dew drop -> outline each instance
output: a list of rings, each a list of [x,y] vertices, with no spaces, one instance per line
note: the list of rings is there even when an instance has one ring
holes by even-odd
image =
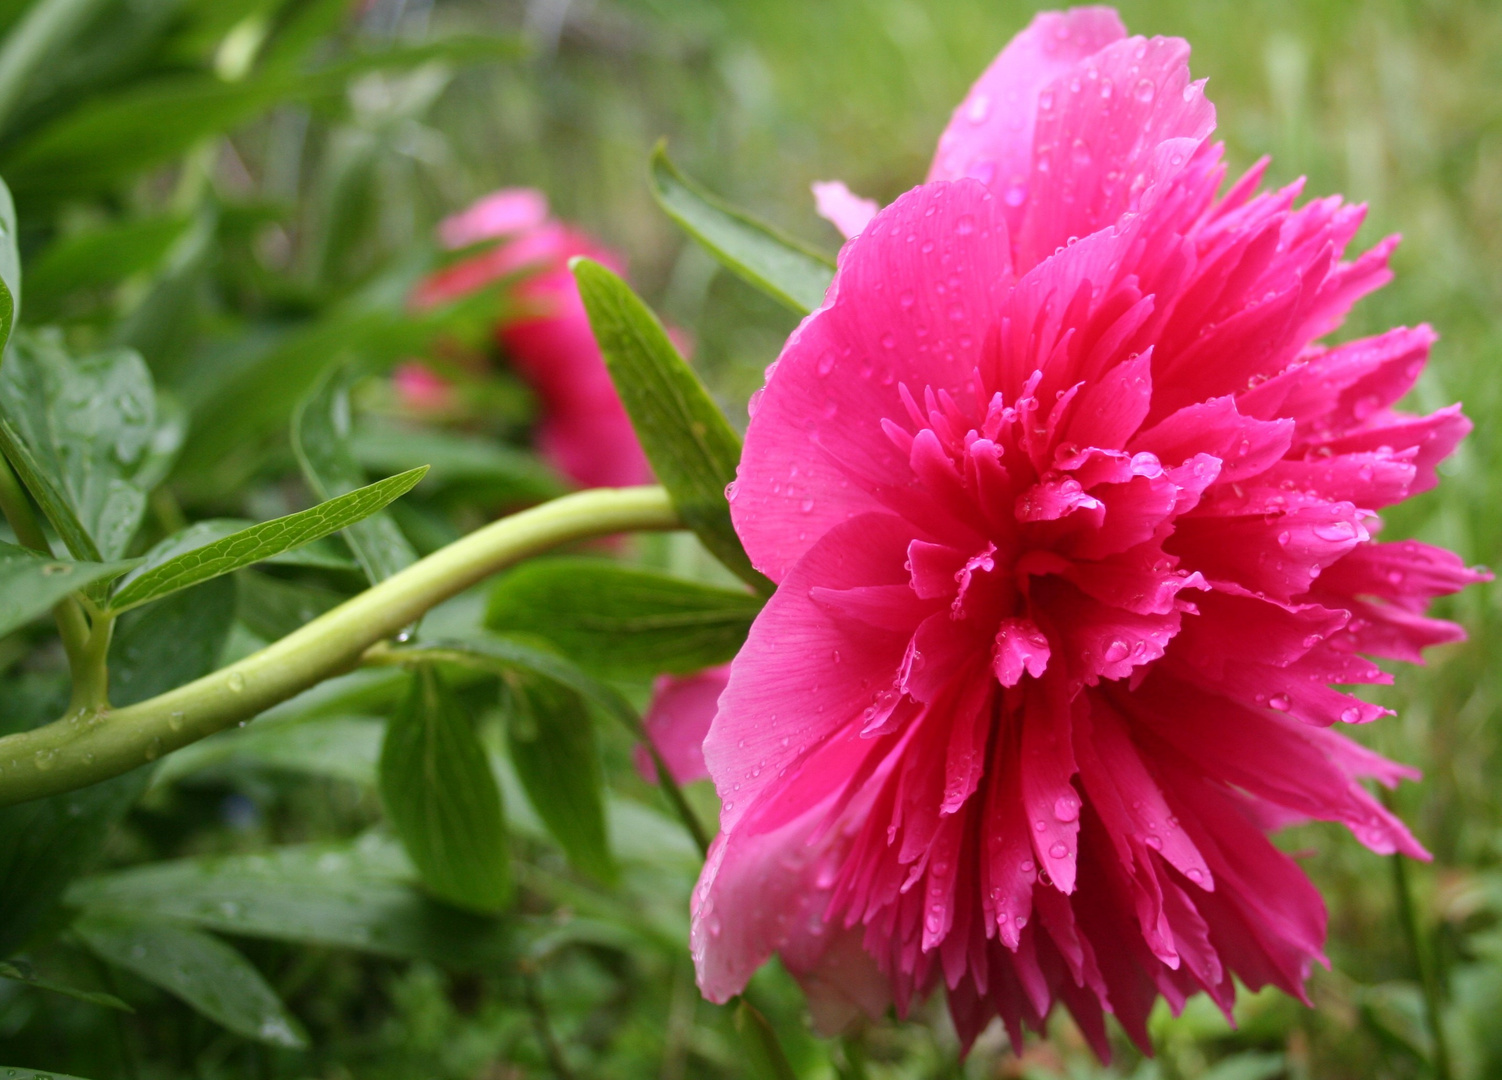
[[[883,347],[887,349],[895,349],[897,344],[897,339],[894,333],[888,331],[882,335],[880,340]],[[863,367],[862,372],[865,377],[869,377],[869,370]]]
[[[760,403],[765,391],[765,386],[752,392],[747,401],[747,411],[748,417],[754,417],[759,408]]]
[[[1341,543],[1352,539],[1357,535],[1354,526],[1348,522],[1341,521],[1328,524],[1315,526],[1313,532],[1319,538],[1328,542]]]
[[[1362,715],[1361,709],[1356,706],[1350,706],[1343,710],[1341,714],[1341,720],[1346,723],[1350,724],[1359,722]]]
[[[835,364],[835,357],[833,352],[827,351],[821,355],[817,363],[817,374],[821,377],[827,376],[832,370]]]
[[[227,679],[227,686],[230,691],[234,693],[239,693],[244,691],[245,687],[245,680],[243,675],[238,672],[232,672]]]
[[[168,721],[169,727],[175,732],[181,731],[184,725],[185,713],[182,711],[174,711],[169,714]]]
[[[1068,823],[1076,821],[1079,816],[1079,802],[1075,797],[1067,795],[1058,798],[1055,803],[1054,808],[1055,817],[1062,823]]]
[[[1276,711],[1287,712],[1291,709],[1292,705],[1291,698],[1285,693],[1279,693],[1271,697],[1268,701],[1268,706]]]
[[[966,118],[971,124],[978,125],[984,123],[990,114],[992,102],[990,96],[985,94],[979,94],[969,105],[966,112]]]
[[[1155,851],[1161,851],[1163,846],[1162,839],[1155,834],[1149,834],[1144,839],[1144,843],[1151,849]]]
[[[1192,867],[1186,871],[1186,876],[1192,881],[1197,883],[1203,880],[1203,872],[1197,868]]]
[[[1047,823],[1040,819],[1034,822],[1034,827],[1035,831],[1040,833],[1046,831],[1047,827]]]
[[[1103,658],[1107,663],[1115,663],[1125,659],[1130,655],[1130,649],[1126,642],[1120,639],[1115,639],[1110,642],[1105,650]]]
[[[1068,854],[1068,849],[1064,843],[1060,842],[1056,842],[1049,848],[1049,855],[1054,859],[1064,859]]]
[[[724,490],[725,499],[729,502],[734,502],[738,493],[738,480],[732,480],[726,486]]]
[[[56,764],[56,752],[51,749],[42,749],[35,752],[33,759],[36,767],[40,771],[48,771]]]
[[[1151,102],[1155,95],[1156,89],[1154,82],[1150,79],[1144,78],[1138,82],[1134,91],[1134,95],[1137,101],[1145,104]]]
[[[975,222],[972,215],[966,214],[959,217],[956,222],[955,229],[957,234],[963,236],[971,234],[974,230],[975,226]]]

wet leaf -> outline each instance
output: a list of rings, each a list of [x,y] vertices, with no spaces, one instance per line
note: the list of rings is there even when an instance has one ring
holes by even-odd
[[[307,510],[259,524],[177,555],[178,538],[170,538],[148,554],[145,565],[126,578],[109,603],[114,610],[122,611],[291,550],[334,533],[375,513],[408,491],[421,480],[426,468],[417,468],[323,502]]]
[[[241,1036],[279,1046],[299,1048],[308,1045],[300,1024],[289,1014],[280,999],[257,970],[241,953],[216,937],[186,925],[116,913],[84,915],[72,924],[72,930],[99,958],[129,970],[142,979],[172,993],[194,1009]]]

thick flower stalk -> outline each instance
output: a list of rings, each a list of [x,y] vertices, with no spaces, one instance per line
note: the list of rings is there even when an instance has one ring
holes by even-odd
[[[535,439],[544,458],[583,487],[631,486],[652,481],[651,471],[608,374],[567,261],[583,255],[623,272],[621,259],[588,236],[549,216],[545,196],[532,189],[501,189],[440,223],[439,239],[447,248],[460,249],[491,241],[495,244],[425,279],[414,292],[413,303],[421,309],[461,297],[501,278],[518,277],[511,296],[517,309],[495,325],[495,340],[523,380],[537,393],[541,410]],[[447,383],[416,362],[397,370],[397,389],[415,408],[439,408],[447,398]]]
[[[1418,542],[1379,543],[1377,511],[1434,485],[1436,467],[1469,428],[1457,406],[1415,417],[1391,409],[1420,373],[1435,335],[1422,325],[1336,346],[1320,345],[1357,299],[1386,282],[1393,239],[1346,260],[1364,211],[1332,197],[1295,206],[1299,185],[1260,194],[1261,163],[1217,198],[1225,174],[1212,106],[1189,73],[1183,40],[1128,38],[1114,12],[1098,8],[1042,15],[1003,52],[955,112],[927,181],[875,215],[841,187],[820,190],[821,205],[851,232],[825,303],[795,331],[756,398],[731,509],[753,563],[779,585],[734,664],[703,752],[723,801],[722,826],[694,896],[692,945],[703,992],[726,1001],[774,951],[803,982],[825,1027],[894,1002],[900,1014],[941,983],[965,1044],[999,1013],[1016,1043],[1061,1001],[1103,1057],[1107,1011],[1146,1049],[1146,1017],[1160,994],[1176,1009],[1201,990],[1229,1011],[1236,979],[1298,995],[1324,941],[1327,914],[1317,892],[1266,832],[1298,818],[1343,822],[1374,852],[1427,855],[1361,783],[1416,776],[1336,732],[1386,712],[1335,686],[1391,681],[1369,657],[1418,661],[1423,647],[1462,638],[1460,627],[1424,616],[1426,602],[1483,577],[1450,553]]]

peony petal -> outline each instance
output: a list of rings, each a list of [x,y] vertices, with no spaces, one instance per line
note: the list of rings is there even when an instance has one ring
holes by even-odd
[[[812,188],[819,216],[830,222],[847,240],[859,234],[880,210],[879,204],[874,200],[857,196],[841,181],[813,182]]]
[[[643,720],[645,731],[675,780],[681,784],[707,778],[709,774],[705,765],[702,746],[717,710],[717,702],[728,681],[730,665],[723,665],[686,676],[661,676],[654,683],[653,696]],[[655,782],[656,768],[646,748],[639,746],[636,751],[636,763],[639,771],[650,782]]]
[[[803,553],[831,526],[883,505],[870,491],[910,473],[907,462],[877,425],[881,419],[905,416],[898,383],[963,393],[976,366],[981,343],[972,330],[993,318],[998,298],[1011,278],[998,203],[974,181],[915,188],[882,211],[867,229],[845,247],[827,305],[806,319],[785,346],[748,429],[731,515],[756,567],[778,582]]]

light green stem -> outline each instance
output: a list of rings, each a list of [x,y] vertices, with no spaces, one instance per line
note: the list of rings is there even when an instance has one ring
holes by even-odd
[[[0,805],[12,804],[82,787],[120,774],[258,713],[354,666],[368,647],[400,631],[434,606],[516,561],[571,541],[631,531],[680,529],[681,525],[667,493],[660,487],[591,490],[572,494],[490,524],[432,554],[245,659],[177,689],[132,706],[91,715],[70,715],[44,727],[0,738]]]

